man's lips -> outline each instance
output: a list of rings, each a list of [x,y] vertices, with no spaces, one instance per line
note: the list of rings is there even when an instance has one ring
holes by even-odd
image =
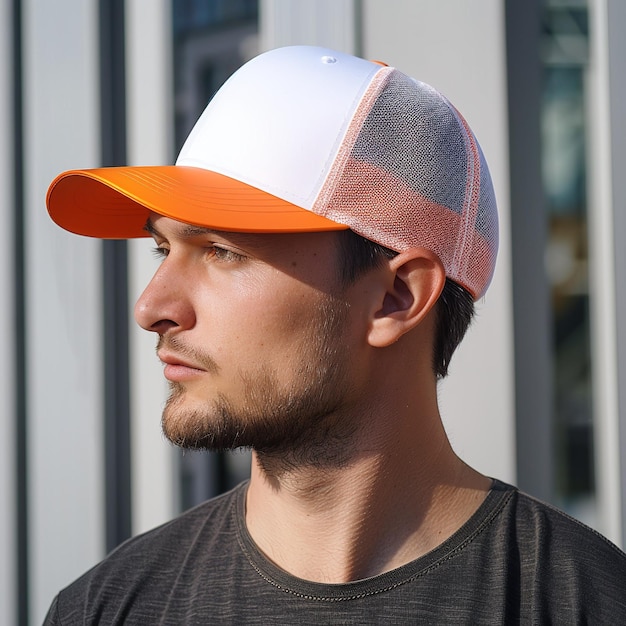
[[[164,365],[164,374],[167,379],[173,382],[179,382],[197,377],[206,371],[202,368],[198,367],[193,363],[185,361],[173,355],[163,353],[159,353],[158,356],[161,361]]]

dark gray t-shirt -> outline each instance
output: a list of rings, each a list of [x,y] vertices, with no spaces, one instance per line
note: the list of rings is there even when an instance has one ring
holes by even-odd
[[[346,584],[318,584],[295,578],[265,559],[248,534],[244,521],[245,483],[229,493],[198,506],[159,528],[125,542],[107,558],[59,594],[51,607],[45,624],[331,624],[613,624],[626,624],[626,555],[606,539],[561,512],[534,499],[497,480],[482,506],[460,530],[433,551],[406,565],[385,574]]]

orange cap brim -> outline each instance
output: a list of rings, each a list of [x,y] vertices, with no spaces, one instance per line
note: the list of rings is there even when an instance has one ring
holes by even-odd
[[[330,220],[256,188],[226,176],[200,168],[173,165],[148,167],[116,167],[63,172],[51,184],[47,194],[47,205],[50,216],[62,228],[78,234],[107,239],[123,239],[149,236],[144,227],[151,211],[180,221],[217,230],[251,232],[309,232],[347,229],[345,225]]]

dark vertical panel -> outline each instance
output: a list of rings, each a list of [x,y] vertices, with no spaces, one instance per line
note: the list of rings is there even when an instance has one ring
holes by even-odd
[[[16,523],[17,579],[16,584],[17,596],[16,609],[18,624],[29,624],[29,556],[28,543],[29,521],[28,500],[27,403],[26,352],[26,330],[25,325],[26,303],[25,242],[24,209],[23,132],[22,35],[22,23],[21,0],[14,0],[12,4],[13,103],[12,107],[13,123],[13,146],[14,180],[13,184],[14,276],[13,300],[14,306],[15,394],[16,472]]]
[[[127,246],[125,241],[104,241],[103,246],[103,282],[105,379],[104,384],[105,450],[106,546],[108,551],[131,535],[130,405],[128,333],[128,309]],[[126,161],[125,53],[124,0],[99,0],[100,36],[101,152],[103,166],[125,165]]]
[[[547,236],[547,220],[540,165],[541,149],[540,118],[541,90],[541,71],[540,44],[542,4],[540,0],[507,0],[505,5],[510,161],[512,261],[514,323],[517,465],[518,484],[522,489],[548,501],[553,499],[554,454],[551,412],[551,344],[549,289],[544,268],[544,254]]]

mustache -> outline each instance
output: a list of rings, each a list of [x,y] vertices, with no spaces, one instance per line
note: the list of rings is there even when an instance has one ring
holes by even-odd
[[[171,352],[181,357],[188,359],[196,365],[210,373],[218,373],[220,369],[216,361],[211,355],[204,351],[194,347],[186,345],[176,337],[168,337],[160,336],[156,348],[157,353],[162,349],[168,352]]]

